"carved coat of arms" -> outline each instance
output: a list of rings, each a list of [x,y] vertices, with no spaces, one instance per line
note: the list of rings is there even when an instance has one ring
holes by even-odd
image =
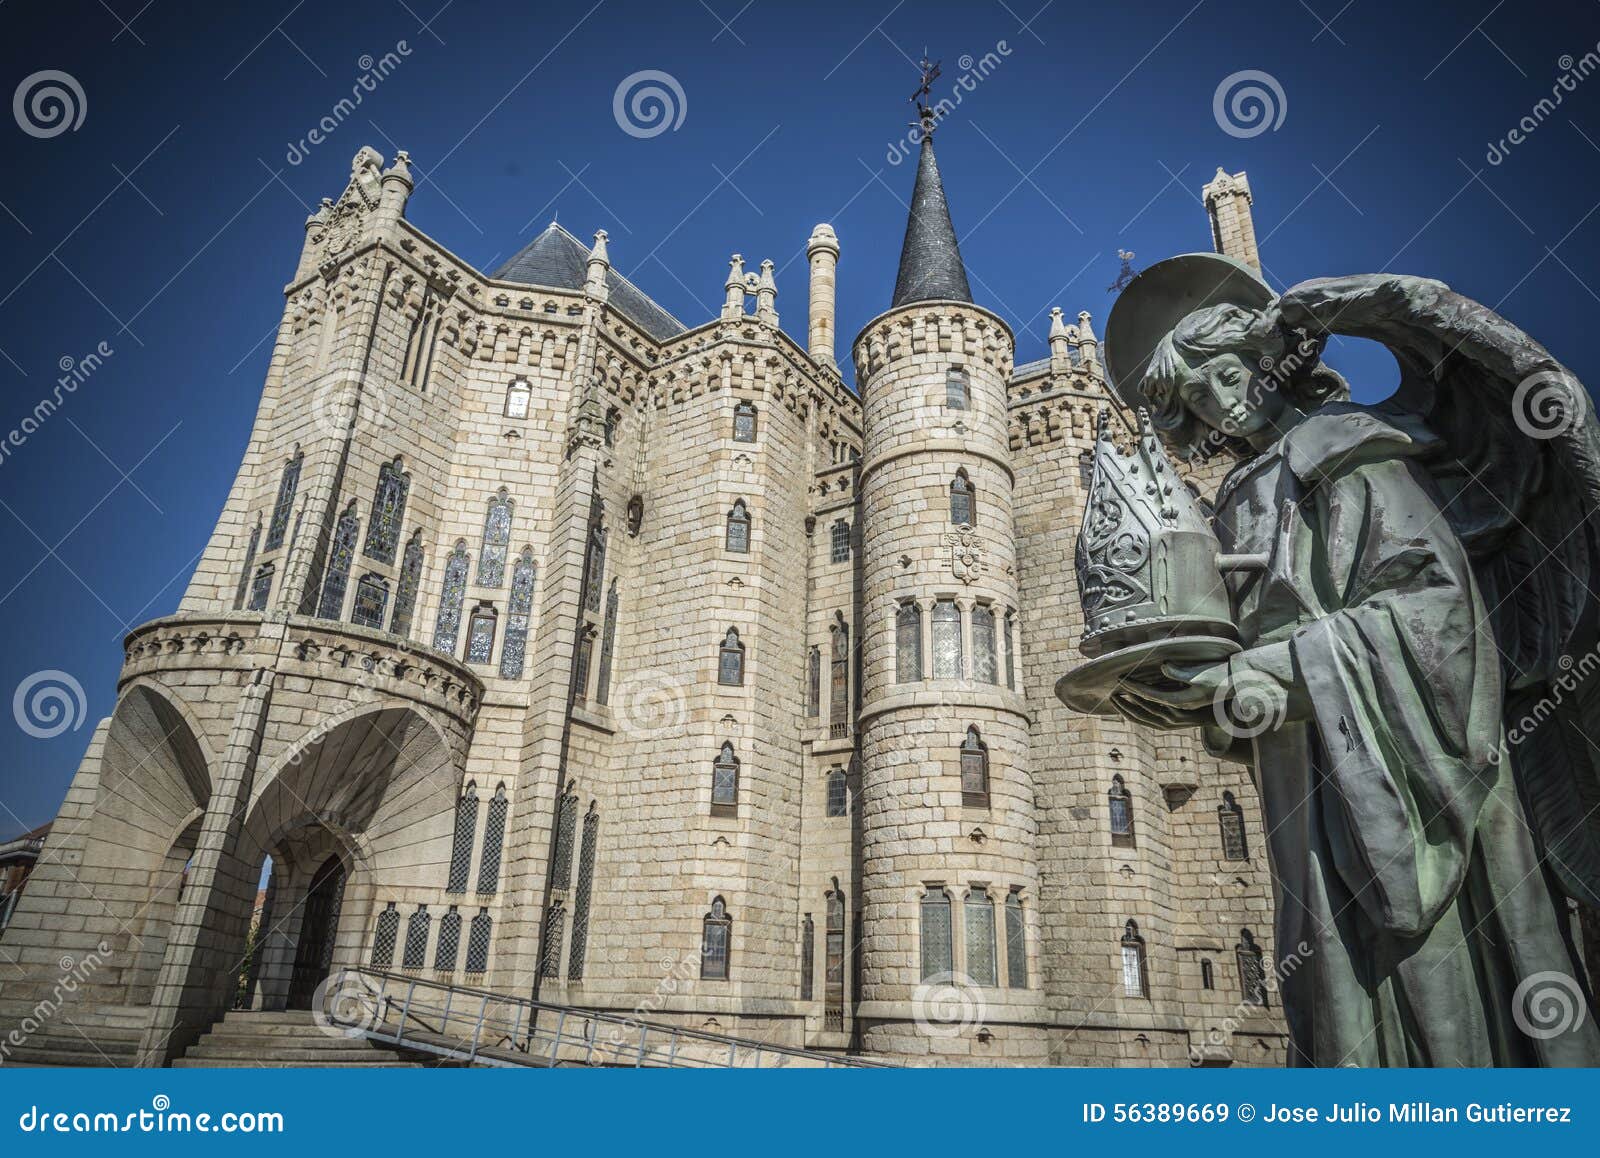
[[[985,552],[976,532],[966,525],[944,535],[944,542],[951,548],[951,565],[953,574],[964,583],[972,583],[983,571],[985,560]]]

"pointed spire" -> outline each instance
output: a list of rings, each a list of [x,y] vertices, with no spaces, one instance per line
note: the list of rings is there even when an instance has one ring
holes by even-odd
[[[940,300],[972,301],[971,295],[932,144],[932,117],[924,116],[919,162],[892,305],[896,307],[917,301]]]

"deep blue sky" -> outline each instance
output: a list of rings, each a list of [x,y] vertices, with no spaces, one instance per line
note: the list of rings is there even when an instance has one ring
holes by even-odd
[[[424,0],[220,5],[158,0],[13,0],[0,8],[0,96],[42,69],[71,73],[88,105],[77,130],[38,140],[0,115],[6,161],[0,213],[0,440],[53,388],[59,365],[107,343],[115,354],[36,432],[0,462],[0,706],[36,671],[60,668],[82,683],[89,707],[81,728],[37,740],[0,711],[0,838],[52,815],[95,724],[111,708],[124,631],[174,608],[229,486],[247,437],[308,208],[340,192],[357,147],[408,148],[421,175],[409,219],[481,269],[499,263],[555,215],[580,238],[608,228],[614,263],[691,326],[716,310],[730,252],[777,261],[784,324],[804,341],[806,239],[814,222],[831,220],[841,237],[840,347],[889,300],[913,171],[885,157],[906,131],[921,49],[944,59],[947,86],[970,57],[1007,47],[1002,61],[939,130],[940,157],[976,296],[1017,328],[1020,360],[1042,356],[1049,306],[1106,316],[1120,247],[1136,251],[1135,266],[1210,243],[1197,189],[1220,165],[1249,171],[1265,263],[1274,281],[1386,269],[1428,274],[1503,310],[1593,383],[1600,261],[1600,77],[1585,81],[1498,166],[1484,156],[1600,37],[1600,8],[1592,4],[1289,2],[1084,3],[996,0],[784,4],[727,0],[516,5]],[[645,68],[671,73],[687,97],[682,126],[647,140],[625,135],[613,118],[612,95],[622,78]],[[1287,97],[1282,126],[1246,140],[1223,132],[1212,113],[1221,79],[1247,68],[1272,73]],[[285,155],[357,82],[365,55],[380,57],[402,40],[410,55],[323,144],[294,166]],[[1334,354],[1369,398],[1393,375],[1369,350]]]

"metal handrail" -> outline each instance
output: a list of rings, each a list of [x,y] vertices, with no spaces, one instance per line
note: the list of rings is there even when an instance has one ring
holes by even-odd
[[[764,1056],[779,1066],[787,1059],[826,1068],[888,1068],[884,1063],[656,1022],[357,966],[345,972],[364,980],[366,1017],[348,1029],[370,1039],[479,1064],[508,1066],[582,1064],[682,1067],[737,1067],[742,1053],[749,1068],[761,1068]],[[542,1013],[554,1016],[554,1030],[540,1027]],[[349,982],[338,988],[345,997],[353,995]],[[581,1019],[578,1029],[568,1028],[571,1018]],[[726,1060],[713,1060],[726,1050]]]

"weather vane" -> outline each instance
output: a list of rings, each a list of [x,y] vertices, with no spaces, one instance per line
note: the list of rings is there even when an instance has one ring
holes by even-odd
[[[922,119],[927,119],[934,114],[927,103],[927,99],[931,92],[932,84],[941,74],[940,62],[930,61],[925,51],[919,66],[921,71],[921,84],[909,99],[914,103]]]
[[[1137,272],[1133,268],[1131,263],[1136,254],[1132,251],[1126,251],[1118,248],[1117,255],[1121,262],[1121,270],[1115,281],[1108,289],[1107,293],[1120,293],[1137,276]]]

